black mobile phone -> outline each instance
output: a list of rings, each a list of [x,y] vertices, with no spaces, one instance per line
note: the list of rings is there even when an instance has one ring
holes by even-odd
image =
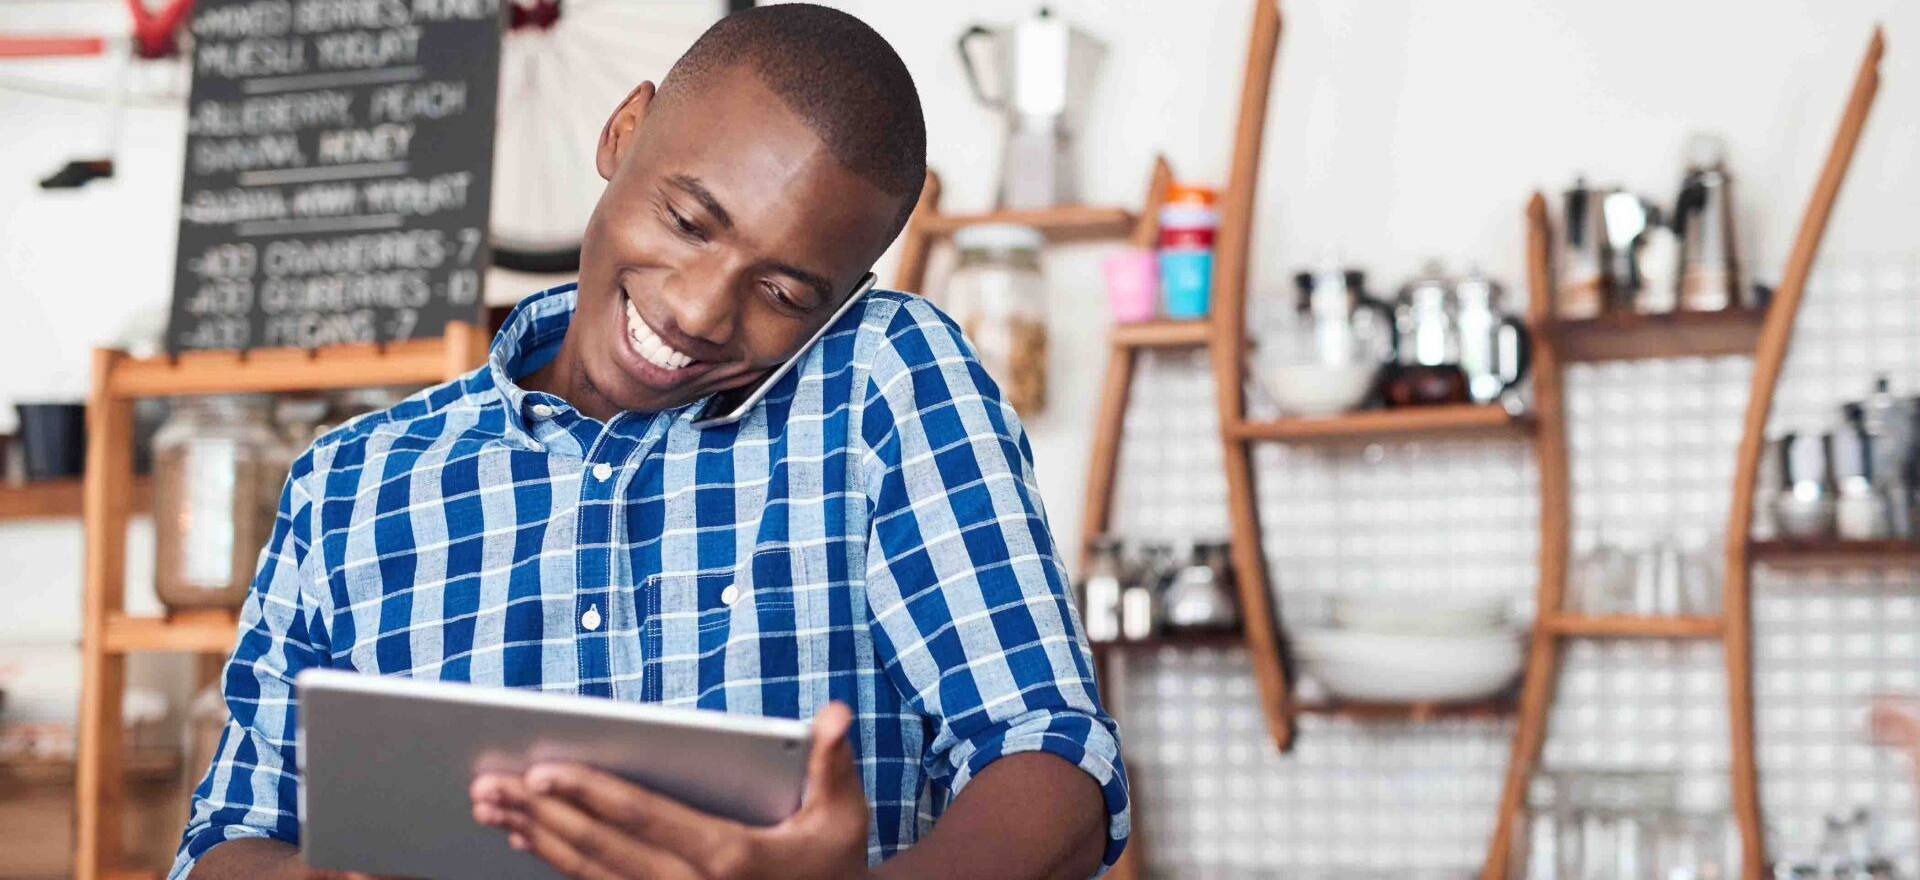
[[[784,377],[814,346],[827,331],[864,298],[876,283],[875,274],[868,272],[846,300],[796,352],[757,383],[717,393],[711,397],[693,423],[693,428],[702,429],[735,423],[745,417],[764,397],[775,383]]]

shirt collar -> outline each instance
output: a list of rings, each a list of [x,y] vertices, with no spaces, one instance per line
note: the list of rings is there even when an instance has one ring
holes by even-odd
[[[550,405],[559,401],[546,401],[551,395],[526,391],[517,381],[545,366],[558,354],[577,302],[577,283],[570,282],[533,294],[516,304],[491,342],[487,369],[506,409],[506,420],[509,431],[536,445],[528,420],[532,406],[545,402]]]

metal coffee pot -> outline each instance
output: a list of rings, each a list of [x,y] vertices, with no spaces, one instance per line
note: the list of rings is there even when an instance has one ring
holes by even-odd
[[[1467,378],[1470,398],[1477,403],[1491,403],[1522,380],[1530,368],[1531,340],[1525,324],[1503,311],[1503,288],[1476,267],[1454,286],[1454,297],[1459,310],[1456,322],[1459,334],[1459,363]]]
[[[1035,16],[1004,26],[973,25],[958,38],[958,52],[977,100],[1007,117],[996,206],[1009,209],[1041,208],[1078,201],[1077,177],[1071,155],[1072,140],[1105,49],[1100,43],[1042,7]]]

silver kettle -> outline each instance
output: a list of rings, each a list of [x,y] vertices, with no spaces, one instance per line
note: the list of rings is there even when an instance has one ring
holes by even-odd
[[[1240,619],[1229,555],[1229,545],[1222,542],[1196,545],[1190,562],[1176,572],[1162,602],[1166,627],[1172,630],[1195,631],[1231,631],[1239,626]]]
[[[1454,297],[1459,311],[1456,320],[1459,333],[1460,366],[1467,376],[1469,396],[1476,403],[1491,403],[1521,381],[1529,370],[1531,358],[1531,339],[1526,325],[1503,311],[1504,290],[1475,266],[1467,276],[1454,285]]]

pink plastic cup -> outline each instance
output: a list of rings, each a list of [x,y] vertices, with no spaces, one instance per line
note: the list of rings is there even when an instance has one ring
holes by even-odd
[[[1116,322],[1134,322],[1150,320],[1157,316],[1159,272],[1155,250],[1129,247],[1107,258],[1104,263],[1109,309]]]

